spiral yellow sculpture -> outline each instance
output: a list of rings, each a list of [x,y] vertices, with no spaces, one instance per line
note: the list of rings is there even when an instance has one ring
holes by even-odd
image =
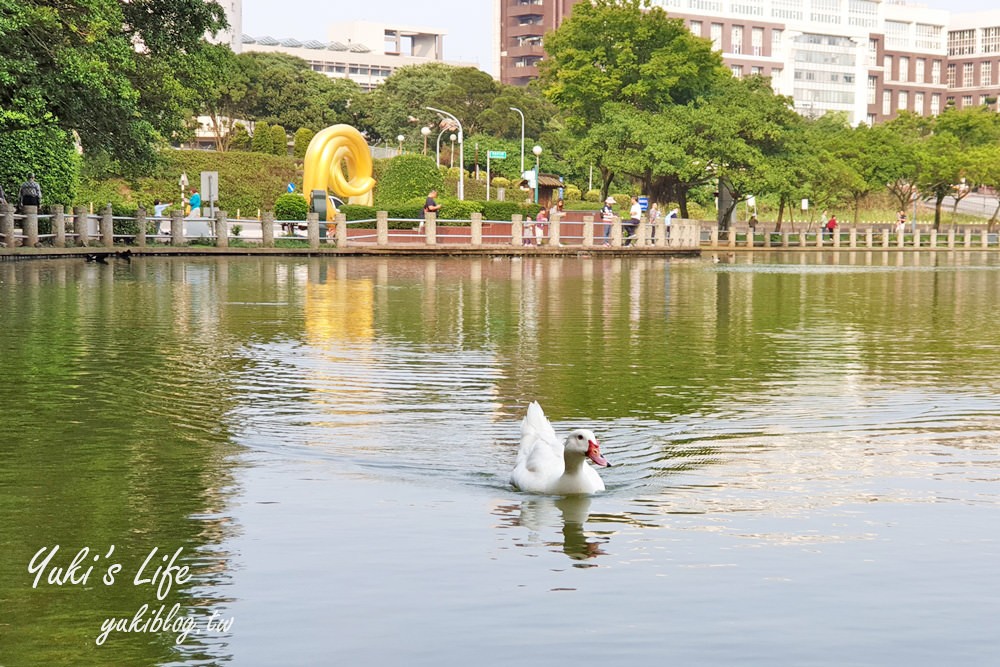
[[[304,161],[304,177],[303,190],[307,195],[314,190],[324,190],[331,191],[343,198],[349,198],[351,203],[371,206],[373,200],[372,191],[375,185],[370,150],[362,134],[353,127],[345,124],[339,124],[324,129],[315,135],[308,146]],[[327,221],[333,221],[336,211],[331,205],[327,210]]]

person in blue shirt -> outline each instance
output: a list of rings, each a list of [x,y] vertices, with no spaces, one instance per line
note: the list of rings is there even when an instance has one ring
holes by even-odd
[[[193,191],[189,199],[190,211],[188,217],[194,218],[201,217],[201,196],[197,191]]]

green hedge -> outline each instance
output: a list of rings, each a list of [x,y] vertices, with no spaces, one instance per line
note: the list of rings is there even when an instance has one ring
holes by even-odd
[[[57,204],[70,205],[75,199],[80,180],[80,161],[69,135],[54,125],[39,124],[33,119],[19,112],[0,110],[0,184],[4,189],[9,203],[16,204],[21,184],[25,182],[30,173],[34,173],[42,191],[42,206]]]
[[[309,211],[309,203],[302,194],[294,193],[287,193],[278,197],[274,206],[275,220],[298,221],[305,220]]]
[[[376,178],[378,183],[374,191],[375,205],[383,207],[399,202],[403,202],[418,197],[426,197],[427,193],[434,189],[441,190],[443,183],[443,178],[432,158],[416,154],[399,156],[387,161],[383,161],[378,165]]]

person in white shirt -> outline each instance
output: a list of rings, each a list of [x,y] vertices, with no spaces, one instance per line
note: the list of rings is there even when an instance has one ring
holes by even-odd
[[[626,237],[623,245],[627,246],[634,242],[635,235],[635,231],[639,224],[642,213],[641,207],[636,196],[631,197],[630,216],[628,222],[623,225]]]
[[[172,203],[163,203],[158,199],[154,200],[153,213],[153,218],[164,218],[164,211],[172,205]],[[163,235],[168,234],[169,230],[164,230],[164,223],[160,222],[158,226],[158,234]]]

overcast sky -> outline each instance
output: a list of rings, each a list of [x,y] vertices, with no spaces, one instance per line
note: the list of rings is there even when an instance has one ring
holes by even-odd
[[[328,41],[327,26],[332,22],[361,20],[394,23],[445,31],[445,58],[450,61],[468,62],[488,71],[491,67],[493,0],[359,0],[334,2],[320,0],[243,0],[243,32],[255,36],[290,37]],[[998,0],[925,0],[911,3],[949,10],[958,13],[998,8]]]

